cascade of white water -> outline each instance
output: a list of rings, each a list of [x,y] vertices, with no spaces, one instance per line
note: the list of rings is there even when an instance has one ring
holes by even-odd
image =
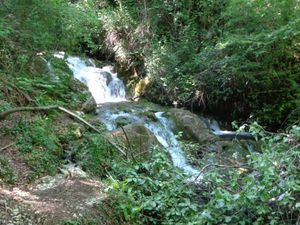
[[[184,171],[188,174],[193,176],[194,177],[199,175],[200,171],[194,168],[188,163],[182,150],[181,146],[172,130],[172,123],[170,120],[163,116],[164,112],[156,112],[155,115],[158,120],[159,120],[160,124],[150,123],[145,126],[155,135],[158,140],[169,152],[174,165],[175,166],[183,170]]]
[[[75,78],[86,84],[95,100],[97,104],[100,104],[108,102],[117,102],[126,101],[125,94],[125,86],[123,82],[117,77],[117,74],[112,71],[111,67],[107,66],[106,67],[98,68],[90,61],[85,61],[78,57],[68,57],[67,62],[69,67],[72,71]]]

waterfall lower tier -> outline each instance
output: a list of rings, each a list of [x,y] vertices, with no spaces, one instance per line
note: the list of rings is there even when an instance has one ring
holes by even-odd
[[[157,119],[158,119],[160,124],[159,125],[152,123],[146,124],[146,127],[156,136],[158,140],[169,152],[171,156],[174,166],[180,168],[187,173],[193,176],[198,176],[200,172],[200,171],[194,168],[188,163],[182,150],[180,144],[177,140],[175,135],[172,130],[172,122],[165,117],[163,116],[164,112],[156,112],[155,115]]]
[[[121,111],[113,113],[111,112],[105,111],[100,114],[101,121],[104,122],[108,130],[113,130],[117,128],[118,124],[117,124],[119,119],[126,120],[127,123],[143,123],[148,130],[156,137],[158,141],[162,146],[166,148],[170,155],[174,166],[175,166],[181,169],[185,172],[191,177],[191,181],[199,175],[200,171],[194,168],[188,163],[180,144],[175,135],[172,129],[173,127],[173,122],[167,118],[163,116],[164,112],[157,112],[154,114],[157,120],[157,121],[150,120],[146,120],[143,116],[139,115],[142,111],[137,110],[129,112],[125,112]],[[201,177],[198,178],[200,181]]]

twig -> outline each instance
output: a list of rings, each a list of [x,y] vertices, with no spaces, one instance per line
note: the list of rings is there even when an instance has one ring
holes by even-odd
[[[0,149],[0,153],[1,152],[5,150],[15,144],[16,143],[12,143],[8,145],[3,147],[3,148]]]
[[[49,106],[33,107],[18,107],[11,109],[8,110],[1,113],[0,114],[0,121],[5,119],[8,115],[18,112],[27,111],[43,111],[58,110],[63,112],[71,116],[84,124],[94,131],[98,133],[112,146],[116,149],[122,154],[126,157],[126,153],[118,146],[107,138],[102,135],[102,132],[92,125],[85,120],[81,117],[75,114],[69,110],[63,107],[62,107],[54,105],[53,106]]]
[[[137,157],[144,154],[149,153],[149,151],[144,151],[140,152],[133,156],[136,157]]]
[[[202,168],[197,176],[194,180],[193,182],[194,182],[200,177],[204,170],[210,166],[222,167],[227,168],[242,168],[246,169],[251,170],[252,168],[245,166],[239,166],[241,165],[237,166],[223,165],[219,164],[208,164],[206,165]]]
[[[131,158],[132,156],[132,160],[135,162],[136,162],[135,157],[133,154],[133,149],[127,134],[124,128],[123,127],[122,125],[121,128],[125,136],[126,141],[127,141],[130,152],[129,151]],[[128,156],[127,157],[128,159]]]
[[[193,182],[197,181],[197,180],[201,175],[206,168],[212,165],[210,164],[205,165],[203,168],[202,168],[197,176],[194,180]]]
[[[13,88],[18,92],[23,95],[26,100],[31,103],[34,103],[34,100],[24,91],[20,89],[20,88],[13,84],[9,82],[5,79],[2,77],[0,77],[0,81],[1,81],[6,85],[11,86]]]

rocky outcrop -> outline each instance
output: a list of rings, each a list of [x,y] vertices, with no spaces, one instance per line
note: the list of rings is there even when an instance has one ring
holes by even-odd
[[[195,114],[194,114],[187,110],[175,108],[172,108],[168,113],[168,115],[172,118],[175,123],[176,129],[179,131],[183,131],[183,134],[184,138],[194,140],[202,144],[203,143],[209,142],[213,141],[217,139],[217,137],[211,133],[204,122]]]

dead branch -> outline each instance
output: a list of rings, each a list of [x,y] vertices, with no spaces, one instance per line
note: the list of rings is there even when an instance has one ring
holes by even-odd
[[[6,119],[7,116],[14,113],[18,112],[29,111],[47,111],[55,109],[58,109],[58,106],[43,106],[41,107],[18,107],[10,109],[1,113],[0,114],[0,121]]]
[[[238,168],[236,169],[242,168],[248,170],[252,170],[252,168],[247,166],[239,165],[237,166],[233,165],[229,165],[213,164],[208,164],[204,166],[200,171],[196,177],[193,182],[197,181],[198,178],[203,174],[204,170],[205,170],[209,167],[212,166],[226,168]]]
[[[10,109],[1,113],[0,114],[0,121],[6,119],[7,116],[9,115],[17,112],[30,111],[36,112],[37,111],[45,111],[58,110],[63,112],[71,116],[79,121],[88,127],[92,130],[96,132],[102,136],[108,143],[126,157],[126,153],[118,146],[107,138],[102,135],[102,132],[81,117],[77,115],[69,110],[63,107],[62,107],[54,105],[52,106],[30,107],[18,107]]]
[[[133,151],[131,150],[133,150],[130,142],[126,132],[123,126],[121,126],[121,128],[123,132],[127,143],[129,148],[131,154]]]
[[[0,149],[0,153],[1,152],[5,150],[15,144],[16,143],[12,143],[10,144],[5,146]]]
[[[15,91],[23,96],[27,101],[27,102],[34,103],[34,100],[24,91],[19,88],[15,85],[9,82],[5,79],[2,77],[0,77],[0,81],[6,85],[7,85],[13,88],[14,90],[15,88]]]

